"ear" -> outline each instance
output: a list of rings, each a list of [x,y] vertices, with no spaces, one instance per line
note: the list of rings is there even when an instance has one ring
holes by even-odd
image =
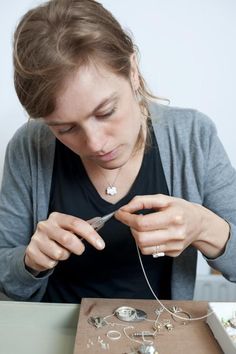
[[[135,93],[139,88],[140,84],[139,77],[139,72],[138,67],[137,58],[135,53],[132,53],[130,57],[130,79],[133,90]]]

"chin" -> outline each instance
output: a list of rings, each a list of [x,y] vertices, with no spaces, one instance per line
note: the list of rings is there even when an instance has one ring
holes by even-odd
[[[115,159],[110,161],[104,162],[106,163],[102,162],[98,162],[98,165],[103,168],[106,169],[112,170],[114,169],[118,169],[124,166],[129,160],[129,158],[125,159],[124,158],[122,159]]]

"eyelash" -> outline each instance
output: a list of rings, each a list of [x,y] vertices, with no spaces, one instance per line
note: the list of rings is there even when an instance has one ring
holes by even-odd
[[[117,108],[118,107],[113,107],[115,108],[111,108],[113,109],[105,114],[99,115],[96,116],[99,118],[104,118],[104,119],[109,117],[114,114]]]
[[[118,107],[113,107],[115,108],[111,108],[113,109],[105,114],[101,115],[97,115],[98,118],[104,119],[108,118],[115,113],[115,112],[117,108]],[[71,132],[76,128],[73,126],[69,128],[68,129],[63,131],[64,130],[62,130],[58,132],[60,136],[61,135],[66,134]]]
[[[65,130],[59,130],[58,133],[60,135],[66,134],[72,132],[75,127],[73,127],[75,126],[71,127]]]

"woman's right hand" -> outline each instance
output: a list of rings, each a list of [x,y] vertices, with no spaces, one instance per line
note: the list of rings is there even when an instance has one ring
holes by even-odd
[[[69,259],[71,252],[77,255],[81,255],[85,249],[83,242],[83,238],[98,250],[102,250],[105,246],[103,239],[100,236],[87,221],[73,216],[56,212],[52,212],[47,220],[39,222],[29,244],[26,249],[25,256],[25,266],[37,272],[40,272],[54,268],[58,263],[59,261]]]

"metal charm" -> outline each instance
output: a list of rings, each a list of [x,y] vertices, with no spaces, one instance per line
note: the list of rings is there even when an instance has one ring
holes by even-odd
[[[107,322],[103,319],[105,318],[98,316],[96,317],[89,317],[88,319],[88,323],[92,325],[97,328],[101,328],[105,326],[106,324],[107,326]]]
[[[117,188],[114,186],[108,186],[106,189],[106,193],[107,195],[111,195],[112,196],[117,194]]]

